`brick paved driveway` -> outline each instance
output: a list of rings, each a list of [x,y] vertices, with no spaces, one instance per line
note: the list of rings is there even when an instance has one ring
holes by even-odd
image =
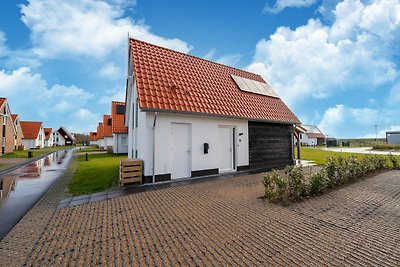
[[[68,208],[58,209],[25,264],[32,265],[76,265],[80,266],[108,264],[121,266],[136,265],[175,266],[179,265],[202,266],[222,265],[229,266],[260,265],[310,266],[400,266],[400,171],[392,171],[359,182],[317,198],[287,207],[281,207],[256,198],[262,194],[261,175],[245,176],[156,190]]]

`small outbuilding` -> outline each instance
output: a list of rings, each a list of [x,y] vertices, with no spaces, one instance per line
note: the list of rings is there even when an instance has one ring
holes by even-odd
[[[28,121],[21,121],[20,124],[22,129],[23,135],[23,137],[22,142],[25,149],[39,149],[44,148],[44,130],[42,124],[42,122]]]
[[[90,132],[89,139],[91,147],[92,146],[98,145],[97,138],[97,132]]]
[[[52,128],[44,128],[44,133],[45,135],[44,140],[45,138],[44,142],[44,146],[46,147],[50,147],[53,146],[53,136],[52,132],[53,134]]]
[[[128,128],[128,158],[141,158],[144,162],[144,182],[156,182],[182,178],[210,175],[244,170],[263,171],[284,167],[294,163],[293,142],[295,124],[300,124],[299,120],[270,86],[259,75],[133,39],[129,39],[128,77],[126,88],[126,103],[125,124]]]
[[[128,154],[128,128],[124,125],[125,113],[125,108],[126,104],[123,102],[112,101],[112,115],[111,113],[112,121],[112,126],[113,146],[113,150],[114,154]]]
[[[386,140],[387,144],[392,145],[400,145],[400,131],[387,131],[386,134]]]

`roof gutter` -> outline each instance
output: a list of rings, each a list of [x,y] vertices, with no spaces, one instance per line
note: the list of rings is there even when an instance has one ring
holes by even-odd
[[[154,114],[154,118],[152,130],[153,130],[153,137],[152,156],[153,156],[152,161],[152,182],[154,185],[155,181],[155,150],[156,152],[155,146],[155,142],[156,140],[155,135],[155,131],[157,119],[157,110]]]
[[[281,121],[264,119],[254,118],[245,117],[230,115],[213,114],[209,113],[201,112],[183,111],[171,110],[160,109],[148,108],[141,108],[141,111],[155,112],[170,113],[176,114],[193,115],[201,115],[213,117],[227,118],[236,119],[242,119],[250,121],[268,122],[272,123],[285,124],[294,124],[298,125],[302,123],[299,121]]]

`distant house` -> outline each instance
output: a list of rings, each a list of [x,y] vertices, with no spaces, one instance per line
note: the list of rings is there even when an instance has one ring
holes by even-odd
[[[101,122],[98,123],[97,132],[97,139],[98,145],[100,148],[104,148],[105,146],[103,134],[104,129],[103,127],[103,123]]]
[[[112,147],[113,146],[113,142],[112,125],[112,119],[111,115],[103,115],[103,132],[104,144],[104,148]]]
[[[387,144],[392,145],[400,145],[400,131],[387,131],[386,134],[386,138]]]
[[[14,138],[15,139],[14,146],[15,146],[14,148],[15,150],[22,146],[22,142],[23,134],[22,129],[20,124],[20,120],[18,114],[11,114],[13,122],[16,132],[16,134]]]
[[[128,158],[141,158],[144,162],[144,182],[156,182],[189,177],[193,177],[244,170],[261,171],[284,167],[294,163],[294,152],[293,140],[295,124],[300,124],[299,120],[270,86],[259,75],[133,39],[129,39],[128,65],[128,79],[126,85],[126,103],[125,124],[128,128]]]
[[[326,138],[325,136],[316,125],[301,125],[306,131],[306,133],[302,133],[300,136],[300,141],[302,146],[320,146],[325,144],[325,140]]]
[[[45,147],[49,147],[53,146],[53,135],[52,128],[44,128],[45,138],[44,145]]]
[[[23,136],[22,142],[25,149],[30,149],[43,148],[44,146],[44,130],[42,124],[42,122],[28,121],[21,121],[20,123],[22,128]]]
[[[90,144],[91,146],[98,145],[97,138],[97,132],[90,132],[89,137]]]
[[[15,142],[16,130],[13,123],[11,114],[7,99],[5,98],[0,98],[0,117],[1,115],[0,122],[0,136],[1,148],[0,155],[13,152],[15,148]]]
[[[59,146],[70,146],[74,145],[76,141],[74,136],[64,127],[60,127],[54,134],[53,132],[53,137],[54,145]]]
[[[113,150],[114,154],[124,154],[128,153],[128,129],[125,125],[124,123],[125,113],[125,102],[120,102],[112,101],[112,124],[113,146]]]

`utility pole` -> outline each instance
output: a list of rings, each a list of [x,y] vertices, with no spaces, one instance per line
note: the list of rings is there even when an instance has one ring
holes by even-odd
[[[375,143],[377,140],[377,131],[378,125],[376,124],[374,125],[373,125],[375,129]]]

